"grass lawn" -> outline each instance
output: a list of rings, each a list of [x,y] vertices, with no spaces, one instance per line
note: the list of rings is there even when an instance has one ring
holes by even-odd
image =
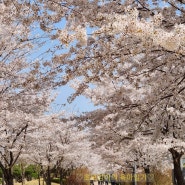
[[[25,185],[38,185],[38,178],[37,180],[27,181],[25,181]],[[22,183],[16,183],[18,182],[14,183],[14,185],[22,185]],[[58,185],[60,184],[54,183],[51,184],[54,185]],[[43,180],[41,180],[41,185],[43,185]],[[45,182],[44,185],[46,185]]]

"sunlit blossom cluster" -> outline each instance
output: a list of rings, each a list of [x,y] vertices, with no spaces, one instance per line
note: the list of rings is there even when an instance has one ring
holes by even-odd
[[[182,24],[177,24],[173,30],[169,31],[165,31],[165,30],[158,27],[161,23],[163,18],[161,14],[156,14],[153,18],[152,16],[149,20],[139,19],[138,14],[140,13],[135,9],[130,11],[128,12],[130,13],[125,13],[125,15],[116,14],[110,15],[112,14],[99,14],[97,19],[102,19],[103,17],[106,21],[106,24],[101,27],[101,28],[94,32],[94,35],[105,34],[105,35],[126,34],[132,35],[137,37],[145,42],[149,41],[147,40],[152,40],[153,44],[157,46],[160,46],[167,50],[171,51],[175,51],[184,54],[185,40],[185,26]]]

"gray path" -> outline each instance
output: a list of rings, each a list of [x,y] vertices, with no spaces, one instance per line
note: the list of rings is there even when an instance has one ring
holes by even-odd
[[[98,185],[98,182],[96,181],[95,180],[94,185]],[[110,183],[107,185],[112,185]],[[104,185],[105,185],[105,184],[104,183]]]

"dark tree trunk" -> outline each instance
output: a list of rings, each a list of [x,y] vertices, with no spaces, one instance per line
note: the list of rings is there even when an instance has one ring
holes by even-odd
[[[136,179],[136,167],[135,164],[132,168],[132,185],[136,185],[137,184]]]
[[[48,165],[48,167],[45,174],[45,179],[46,185],[51,185],[51,178],[50,167]]]
[[[4,169],[2,169],[4,176],[4,180],[6,184],[7,185],[13,185],[13,176],[11,168],[6,169],[5,167]]]
[[[68,182],[66,182],[66,177],[68,174],[67,175],[68,171],[62,168],[61,167],[59,171],[60,177],[60,185],[64,185]]]
[[[4,174],[2,172],[2,185],[5,185],[4,180]]]
[[[40,175],[40,171],[39,169],[38,176],[38,185],[41,185],[41,179]]]
[[[40,165],[40,172],[39,170],[40,177],[42,177],[43,178],[42,185],[44,185],[44,183],[46,180],[45,176],[45,172],[42,165]]]
[[[20,164],[21,166],[21,171],[22,185],[26,184],[25,183],[25,169],[24,164]]]
[[[151,184],[150,173],[150,169],[148,165],[145,167],[144,168],[144,169],[146,177],[146,185],[150,185]]]
[[[169,150],[172,155],[173,159],[174,169],[174,179],[177,185],[185,185],[185,184],[181,168],[180,164],[180,160],[183,154],[184,153],[181,153],[177,152],[174,148],[170,148]]]
[[[63,185],[63,170],[61,168],[59,172],[60,174],[60,185]]]

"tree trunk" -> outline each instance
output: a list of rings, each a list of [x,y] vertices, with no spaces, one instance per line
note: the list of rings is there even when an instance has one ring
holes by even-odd
[[[5,169],[5,168],[1,170],[3,170],[4,178],[6,185],[13,185],[13,176],[11,168]]]
[[[185,185],[185,184],[181,168],[180,164],[180,160],[183,154],[184,153],[181,153],[177,152],[174,148],[170,148],[169,150],[172,155],[173,159],[174,169],[174,179],[177,185]]]
[[[4,180],[4,174],[2,172],[2,185],[5,185]]]
[[[41,182],[40,171],[38,173],[38,185],[41,185]]]
[[[60,185],[63,185],[63,171],[64,170],[60,169]]]
[[[50,168],[49,165],[46,171],[45,178],[46,185],[51,185],[51,177]]]
[[[133,185],[137,185],[136,172],[136,165],[134,165],[132,169],[133,169],[132,174],[132,183]]]
[[[144,168],[144,169],[146,177],[146,185],[150,185],[151,184],[151,180],[149,176],[150,174],[150,169],[148,165],[145,167]]]
[[[20,165],[21,167],[21,171],[22,185],[26,184],[25,183],[25,168],[24,164],[21,163]]]

